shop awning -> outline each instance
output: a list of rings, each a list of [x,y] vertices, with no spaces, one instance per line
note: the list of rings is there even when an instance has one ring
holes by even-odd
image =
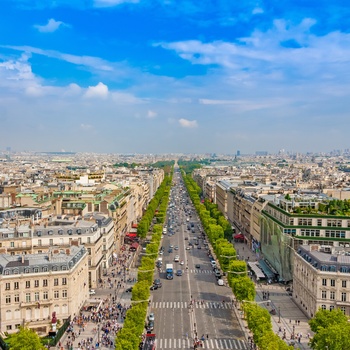
[[[259,265],[261,269],[267,277],[268,279],[272,279],[272,281],[275,277],[275,275],[273,271],[271,271],[271,270],[267,264],[264,260],[259,260]]]
[[[248,262],[248,264],[249,268],[253,271],[257,278],[261,279],[265,279],[266,277],[263,272],[259,267],[256,262]]]
[[[129,238],[133,238],[137,237],[137,233],[127,233],[125,236]]]

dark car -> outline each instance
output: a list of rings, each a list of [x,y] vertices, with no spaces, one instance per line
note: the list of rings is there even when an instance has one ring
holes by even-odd
[[[195,268],[199,269],[200,268],[200,264],[196,264],[195,267]]]
[[[202,246],[198,245],[197,249],[201,249],[201,247]]]
[[[162,287],[162,284],[160,280],[161,279],[155,279],[154,281],[154,285],[157,285],[159,289],[160,288]]]
[[[172,247],[171,249],[170,247],[168,250],[168,253],[172,253],[173,251]]]
[[[158,288],[158,286],[156,285],[152,285],[150,288],[150,290],[157,290]]]
[[[179,269],[178,271],[177,269],[176,275],[178,276],[182,276],[182,274],[183,274],[181,269]]]
[[[130,287],[126,289],[125,292],[130,293],[132,292],[133,287]]]

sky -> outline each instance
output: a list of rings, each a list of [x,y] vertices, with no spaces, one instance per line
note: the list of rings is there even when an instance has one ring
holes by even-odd
[[[350,148],[350,5],[347,0],[277,0],[59,0],[1,0],[0,23],[0,152],[9,147],[15,151],[63,151],[109,153],[201,153],[234,154],[239,150],[243,154],[265,151],[275,153],[282,149],[291,152],[322,152]]]

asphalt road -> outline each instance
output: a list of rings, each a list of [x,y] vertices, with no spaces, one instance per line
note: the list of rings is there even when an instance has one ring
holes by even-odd
[[[184,213],[184,203],[180,202],[184,195],[179,193],[177,185],[172,191],[170,203],[174,202],[176,206],[168,210],[168,218],[174,218],[173,229],[176,233],[172,235],[164,235],[162,242],[164,249],[162,269],[155,274],[155,278],[161,278],[162,287],[152,292],[152,300],[149,311],[155,314],[155,324],[154,333],[156,333],[158,349],[193,349],[193,343],[196,336],[200,339],[204,335],[203,349],[248,349],[243,332],[237,319],[231,303],[233,295],[229,287],[218,285],[208,258],[208,253],[203,244],[203,239],[199,240],[200,250],[196,244],[189,250],[185,250],[189,242],[194,242],[195,237],[201,236],[198,226],[199,221],[191,203],[185,207],[190,208],[192,217]],[[166,280],[165,266],[168,262],[174,264],[174,280]],[[195,233],[187,229],[187,217],[194,223]],[[174,262],[175,255],[180,255],[180,261],[184,260],[184,265]],[[168,253],[169,245],[178,246],[178,250]],[[178,268],[183,270],[183,276],[175,275]],[[191,296],[195,301],[190,308]],[[195,268],[196,264],[200,264],[200,268]],[[174,200],[174,196],[179,197]],[[185,237],[190,238],[185,241]]]

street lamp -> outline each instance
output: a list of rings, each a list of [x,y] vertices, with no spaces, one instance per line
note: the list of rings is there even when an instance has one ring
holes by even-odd
[[[281,323],[281,319],[280,306],[278,306],[278,308],[279,318],[278,323]]]

